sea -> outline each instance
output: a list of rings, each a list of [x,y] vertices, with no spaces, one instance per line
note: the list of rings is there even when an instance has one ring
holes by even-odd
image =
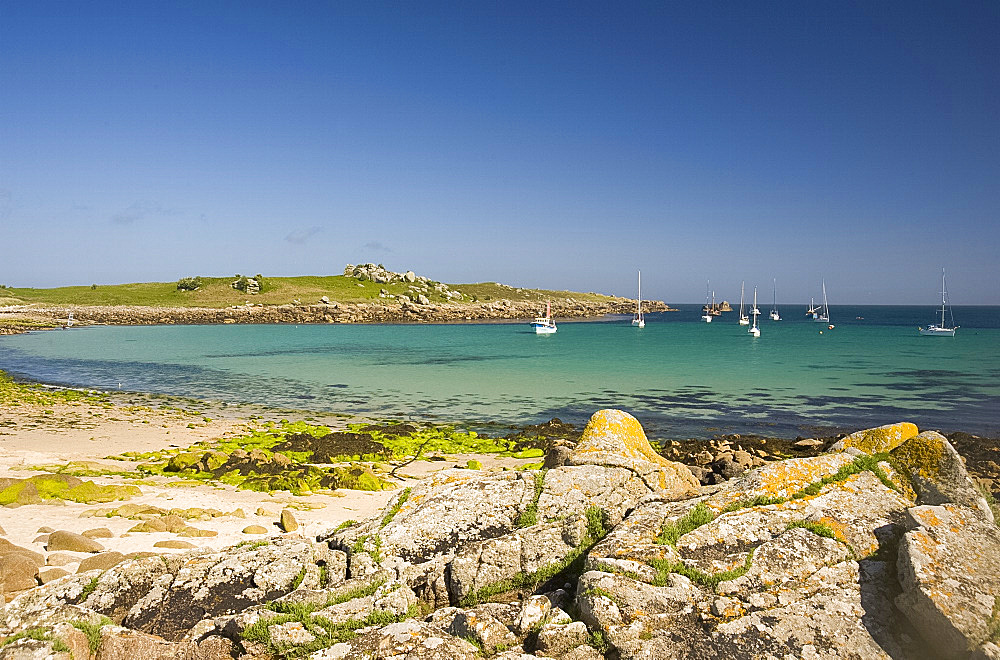
[[[0,337],[0,368],[16,377],[43,383],[103,390],[154,393],[231,404],[452,424],[477,429],[534,424],[556,418],[581,425],[597,410],[610,407],[626,410],[640,420],[651,438],[702,438],[735,433],[791,438],[852,430],[899,421],[912,421],[922,428],[1000,437],[1000,307],[970,306],[953,308],[959,329],[955,338],[919,336],[916,327],[936,321],[934,308],[902,306],[831,306],[832,329],[803,315],[805,305],[781,307],[782,321],[760,317],[761,337],[750,337],[734,311],[705,324],[700,319],[700,305],[681,305],[679,311],[647,314],[645,328],[632,327],[629,317],[610,317],[594,321],[560,321],[556,335],[537,335],[524,323],[341,325],[89,326]]]

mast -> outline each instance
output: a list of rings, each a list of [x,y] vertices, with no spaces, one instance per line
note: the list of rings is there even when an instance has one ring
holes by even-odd
[[[945,324],[946,297],[945,271],[942,267],[942,297],[941,320],[941,327],[946,327]]]

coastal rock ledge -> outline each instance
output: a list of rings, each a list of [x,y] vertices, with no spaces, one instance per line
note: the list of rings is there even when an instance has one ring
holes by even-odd
[[[293,536],[246,542],[221,551],[139,558],[53,580],[12,598],[0,617],[0,658],[118,659],[159,658],[264,660],[273,658],[459,660],[487,657],[503,660],[559,659],[748,658],[1000,658],[1000,535],[989,504],[966,473],[960,456],[942,435],[906,424],[870,429],[846,438],[829,454],[767,463],[721,484],[702,487],[685,466],[664,459],[650,446],[637,420],[616,409],[595,413],[576,447],[546,460],[547,470],[486,472],[447,469],[398,492],[378,516],[310,539]]]

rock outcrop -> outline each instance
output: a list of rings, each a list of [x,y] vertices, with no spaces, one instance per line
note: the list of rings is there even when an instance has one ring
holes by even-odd
[[[596,660],[603,658],[996,658],[1000,623],[1000,533],[951,444],[941,435],[902,424],[849,436],[832,453],[765,463],[721,484],[701,487],[688,469],[653,452],[637,420],[621,411],[596,412],[575,448],[564,447],[550,469],[520,472],[441,471],[411,487],[399,490],[380,515],[310,541],[294,536],[243,543],[228,550],[109,562],[110,568],[56,578],[13,599],[0,618],[0,635],[34,632],[1,648],[0,658],[45,657],[71,647],[75,658],[148,657],[261,659],[276,657],[454,659],[466,658]],[[38,568],[24,554],[11,560],[33,579]]]

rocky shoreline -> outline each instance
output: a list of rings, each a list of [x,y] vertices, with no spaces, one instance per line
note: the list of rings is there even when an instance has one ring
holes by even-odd
[[[10,307],[0,313],[0,332],[22,332],[31,328],[13,320],[32,319],[55,326],[65,325],[68,312],[72,311],[75,324],[142,325],[171,324],[248,324],[403,323],[442,323],[472,321],[505,321],[528,320],[544,311],[536,302],[504,300],[483,302],[419,303],[405,299],[400,302],[345,303],[337,302],[303,305],[268,305],[252,304],[219,308],[124,306],[66,306],[54,307],[32,306]],[[604,303],[566,299],[552,300],[552,313],[555,318],[572,319],[597,318],[608,315],[633,313],[636,301],[623,298]],[[644,311],[649,312],[671,311],[667,305],[659,301],[644,301]]]
[[[15,596],[0,616],[1,658],[159,658],[273,660],[278,658],[451,660],[496,659],[627,660],[653,658],[1000,658],[1000,535],[992,510],[948,438],[903,422],[825,440],[750,443],[734,436],[718,439],[700,456],[669,442],[663,452],[710,471],[696,479],[691,468],[656,453],[635,419],[619,410],[597,412],[581,435],[554,422],[542,469],[485,471],[445,468],[395,492],[381,513],[306,537],[292,523],[277,534],[217,551],[195,550],[167,556],[93,558],[81,570]],[[749,465],[727,477],[728,463]],[[27,565],[33,558],[23,552],[12,562]],[[0,563],[19,552],[8,548]]]

